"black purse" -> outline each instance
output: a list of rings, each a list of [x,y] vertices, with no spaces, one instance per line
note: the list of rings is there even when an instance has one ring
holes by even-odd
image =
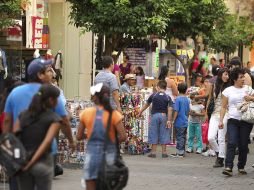
[[[107,125],[106,135],[104,148],[102,162],[100,168],[98,172],[98,177],[96,183],[96,190],[121,190],[127,185],[128,179],[129,170],[127,166],[125,164],[121,156],[120,157],[119,143],[117,135],[117,131],[115,134],[116,134],[116,144],[115,142],[117,152],[116,155],[115,161],[113,165],[108,165],[106,161],[106,155],[107,145],[110,139],[108,134],[110,127],[112,117],[112,113],[110,113],[110,114]]]
[[[0,163],[5,169],[9,177],[11,177],[18,173],[23,166],[27,163],[27,153],[23,145],[19,139],[13,134],[12,133],[8,133],[6,134],[2,134],[0,137]]]
[[[212,94],[208,105],[207,106],[207,111],[208,119],[210,120],[212,114],[215,108],[214,92],[214,84],[212,87]]]

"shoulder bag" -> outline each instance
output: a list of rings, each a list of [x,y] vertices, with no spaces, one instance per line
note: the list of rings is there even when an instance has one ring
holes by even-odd
[[[125,164],[121,156],[120,157],[119,143],[117,135],[117,131],[116,134],[116,144],[115,142],[117,152],[116,155],[115,161],[113,165],[108,165],[106,161],[106,155],[107,145],[110,139],[108,134],[109,132],[112,117],[112,113],[111,112],[108,120],[107,127],[105,135],[105,141],[103,155],[102,161],[98,174],[98,176],[96,184],[96,190],[122,190],[127,184],[129,171],[127,166],[125,166]]]
[[[242,104],[238,107],[238,109],[242,114],[241,120],[242,120],[248,123],[254,124],[254,102],[252,101],[246,101],[244,100]],[[251,94],[253,91],[253,89],[250,93],[250,96]]]

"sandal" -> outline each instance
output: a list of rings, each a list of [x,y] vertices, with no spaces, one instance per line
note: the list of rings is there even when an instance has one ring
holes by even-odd
[[[247,171],[246,173],[245,169],[238,169],[238,173],[242,175],[247,175]]]
[[[223,170],[222,174],[229,176],[232,176],[232,169],[228,167],[227,167]]]

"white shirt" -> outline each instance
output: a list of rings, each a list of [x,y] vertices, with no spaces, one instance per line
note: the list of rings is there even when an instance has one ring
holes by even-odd
[[[234,119],[241,120],[242,114],[238,109],[241,104],[244,100],[244,98],[246,95],[250,95],[254,94],[254,92],[252,88],[246,85],[244,85],[243,88],[237,88],[233,86],[226,88],[222,93],[224,96],[228,98],[228,118],[232,118]]]

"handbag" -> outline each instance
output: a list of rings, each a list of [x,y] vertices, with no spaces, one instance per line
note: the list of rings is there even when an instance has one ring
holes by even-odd
[[[252,101],[245,101],[239,106],[238,110],[239,108],[239,110],[242,114],[241,120],[242,120],[248,123],[254,124],[254,102]]]
[[[11,177],[18,173],[21,169],[27,162],[27,153],[22,143],[21,142],[15,135],[11,133],[6,133],[8,134],[2,134],[0,137],[0,164],[5,168],[7,173],[9,177]]]
[[[105,141],[103,155],[102,162],[98,172],[98,177],[96,183],[96,190],[121,190],[127,185],[129,170],[127,166],[125,164],[121,156],[120,157],[119,142],[117,137],[117,133],[115,130],[116,138],[116,144],[115,142],[117,152],[115,160],[113,165],[108,165],[106,161],[106,155],[107,145],[110,139],[108,134],[110,127],[112,117],[112,113],[110,113],[107,125],[107,129],[105,135]]]
[[[212,87],[212,94],[208,105],[207,106],[207,113],[209,120],[215,108],[214,92],[214,84]]]

